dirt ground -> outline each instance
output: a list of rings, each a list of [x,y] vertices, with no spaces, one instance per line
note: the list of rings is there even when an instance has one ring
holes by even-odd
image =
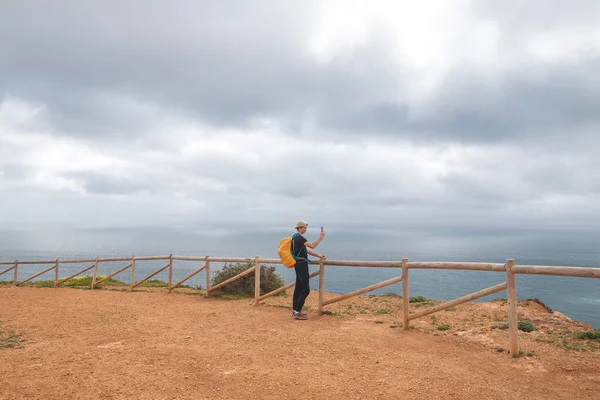
[[[506,315],[506,305],[501,301],[466,304],[412,321],[410,331],[401,330],[401,299],[391,296],[363,296],[328,306],[326,315],[317,316],[317,294],[312,292],[308,302],[309,320],[301,321],[291,320],[290,297],[270,299],[256,308],[251,300],[206,299],[195,292],[165,293],[164,289],[139,291],[23,288],[0,287],[0,331],[5,333],[0,350],[0,399],[411,399],[600,399],[600,352],[592,342],[573,340],[570,333],[575,329],[591,329],[556,313],[552,313],[536,302],[521,302],[518,317],[531,319],[539,330],[529,333],[519,332],[523,355],[513,359],[508,353],[507,331],[496,328]],[[7,332],[12,332],[13,347],[7,345]],[[431,304],[413,304],[416,310]]]

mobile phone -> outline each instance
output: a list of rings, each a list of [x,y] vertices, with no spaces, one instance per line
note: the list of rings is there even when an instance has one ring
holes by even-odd
[[[321,225],[321,232],[323,232],[323,227]]]

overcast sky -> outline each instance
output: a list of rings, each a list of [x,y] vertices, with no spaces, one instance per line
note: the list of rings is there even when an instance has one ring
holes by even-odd
[[[299,219],[336,229],[411,226],[455,228],[600,227],[600,2],[596,1],[325,1],[153,1],[1,0],[0,7],[0,226],[5,227],[123,227],[167,224],[241,228],[291,227]]]

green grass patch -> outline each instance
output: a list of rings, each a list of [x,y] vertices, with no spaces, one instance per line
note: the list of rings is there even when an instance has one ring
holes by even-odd
[[[22,336],[13,330],[7,330],[0,326],[0,349],[4,349],[13,348],[19,347],[20,343],[24,341],[21,337]]]
[[[534,325],[530,320],[522,320],[518,321],[518,329],[524,332],[532,332],[537,330]],[[505,323],[500,325],[495,325],[490,328],[494,329],[498,329],[505,330],[509,328],[509,323]]]
[[[13,283],[13,281],[7,281],[3,280],[1,281],[0,282],[0,286],[11,286]]]
[[[535,341],[542,343],[547,343],[551,344],[555,342],[555,340],[550,338],[536,338]]]
[[[585,340],[593,340],[600,341],[600,330],[596,330],[592,331],[588,331],[582,332],[584,331],[579,331],[575,333],[575,337],[578,339]]]
[[[323,310],[323,314],[325,315],[334,316],[341,316],[341,313],[337,312],[333,312],[328,310]]]
[[[33,282],[31,281],[26,283],[20,286],[27,287],[33,287],[46,288],[50,288],[54,287],[54,280],[45,280],[43,281],[37,281]]]
[[[437,330],[440,331],[445,331],[450,329],[450,326],[448,325],[439,325],[438,327],[437,325]]]
[[[227,300],[238,300],[247,299],[251,297],[245,294],[237,294],[221,293],[217,293],[217,297]]]
[[[558,346],[567,351],[587,352],[588,350],[592,352],[596,351],[595,343],[578,341],[576,340],[563,339],[559,341]]]
[[[183,284],[174,288],[173,290],[181,288],[183,289],[187,289],[202,290],[202,286],[200,285],[193,286],[189,285],[185,285]]]
[[[93,277],[94,276],[88,275],[81,276],[75,277],[61,284],[60,286],[74,287],[85,286],[91,286]],[[111,277],[105,281],[100,284],[101,285],[111,286],[126,285],[126,283],[116,280]],[[105,274],[96,277],[96,281],[106,278]]]
[[[168,287],[168,283],[158,279],[150,279],[152,280],[148,280],[139,285],[139,287]]]
[[[91,287],[93,277],[90,275],[83,276],[78,276],[70,279],[60,284],[59,287],[82,287],[86,286]],[[43,280],[41,281],[27,282],[22,286],[33,287],[54,287],[54,280]],[[120,286],[127,285],[126,283],[110,278],[96,286]],[[98,275],[95,280],[98,281],[105,278],[105,275]]]
[[[524,357],[522,356],[529,357],[533,357],[535,356],[534,352],[526,352],[520,351],[518,355],[517,354],[516,358]]]
[[[153,279],[143,282],[137,287],[165,288],[168,288],[168,282],[160,280],[161,279]],[[184,284],[177,286],[176,289],[179,288],[183,288],[201,290],[201,286],[191,287],[193,286],[187,285],[182,285]]]
[[[410,297],[409,300],[410,303],[420,303],[428,301],[428,299],[423,296],[413,296],[415,297]]]
[[[551,313],[555,312],[548,306],[538,298],[528,298],[525,300],[525,304],[527,307],[530,303],[531,302],[536,303],[543,307],[544,309],[550,313]]]
[[[292,306],[290,305],[272,305],[272,307],[281,308],[286,309],[291,311],[292,310]]]
[[[377,315],[388,314],[392,313],[392,310],[382,308],[375,311],[376,316]]]

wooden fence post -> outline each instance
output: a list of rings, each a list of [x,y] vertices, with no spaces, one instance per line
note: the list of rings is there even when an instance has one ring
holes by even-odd
[[[255,261],[255,305],[257,306],[259,305],[260,289],[260,277],[261,269],[259,261],[259,256],[256,256]]]
[[[91,289],[94,289],[96,284],[97,275],[98,269],[99,257],[96,257],[93,273],[92,281],[91,285]]]
[[[318,306],[318,314],[321,315],[323,314],[324,291],[325,267],[324,262],[322,258],[320,260],[319,285]]]
[[[512,357],[517,357],[519,354],[518,329],[517,299],[516,292],[516,275],[512,270],[515,263],[515,259],[507,259],[505,266],[507,277],[507,288],[508,310],[509,335],[510,349],[510,353]]]
[[[130,291],[133,291],[135,282],[135,256],[132,257],[131,268],[131,278],[130,287]]]
[[[168,288],[168,292],[171,293],[172,287],[173,268],[173,254],[170,254],[169,259],[169,277]]]
[[[56,259],[55,266],[55,273],[54,286],[55,288],[58,287],[58,280],[59,270],[58,272],[59,266],[59,259]]]
[[[13,279],[13,286],[17,286],[18,268],[18,260],[15,260],[14,266]]]
[[[407,264],[409,259],[404,258],[402,261],[402,283],[403,289],[402,293],[403,301],[403,329],[408,331],[409,327],[409,303],[410,305],[409,296],[409,273]]]
[[[206,268],[205,270],[206,274],[206,290],[205,297],[209,298],[210,280],[210,265],[209,256],[206,256],[206,262],[205,260]]]

